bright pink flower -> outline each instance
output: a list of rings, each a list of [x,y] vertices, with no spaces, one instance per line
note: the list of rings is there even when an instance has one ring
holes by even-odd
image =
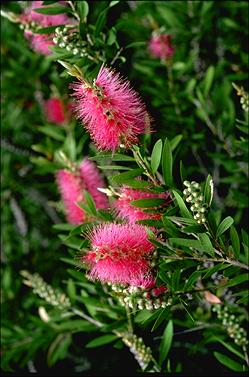
[[[134,223],[139,220],[152,219],[156,220],[161,218],[161,214],[157,213],[158,214],[148,213],[144,212],[141,208],[136,207],[130,204],[133,200],[146,199],[160,198],[165,200],[169,199],[169,194],[167,193],[156,194],[156,193],[145,192],[141,190],[134,189],[124,186],[120,189],[120,197],[116,201],[114,205],[118,213],[119,217],[132,223]],[[166,200],[164,204],[167,204]]]
[[[95,228],[91,236],[91,249],[83,259],[84,262],[89,265],[90,269],[89,278],[98,279],[103,282],[110,282],[114,284],[127,284],[135,286],[151,285],[151,272],[150,259],[156,247],[148,241],[148,236],[143,226],[139,225],[124,224],[108,224],[106,225],[101,225]]]
[[[65,209],[68,222],[72,224],[80,224],[84,221],[85,217],[84,211],[75,204],[84,200],[83,193],[83,185],[80,178],[68,170],[64,169],[57,172],[56,179]]]
[[[67,120],[64,107],[61,99],[59,98],[53,97],[45,101],[44,108],[47,120],[48,120],[48,122],[54,123],[60,125],[66,122],[66,118]]]
[[[149,50],[151,54],[155,57],[159,58],[162,60],[166,60],[170,58],[174,53],[174,49],[172,45],[171,39],[172,39],[171,35],[163,34],[159,35],[152,36],[152,37],[149,42]]]
[[[51,54],[51,49],[50,51],[49,46],[53,46],[54,44],[50,37],[47,35],[42,35],[36,34],[29,32],[25,32],[24,34],[27,40],[28,39],[29,40],[31,48],[35,51],[43,55],[47,56]]]
[[[105,183],[100,174],[96,166],[93,162],[86,159],[84,159],[80,166],[80,174],[81,178],[84,182],[86,189],[90,194],[94,200],[96,207],[100,209],[107,209],[108,207],[108,203],[107,196],[98,190],[98,188],[104,188],[106,187]]]
[[[115,151],[121,143],[128,147],[137,142],[137,136],[148,131],[149,125],[149,117],[144,105],[137,93],[130,87],[130,83],[122,79],[119,74],[115,73],[109,69],[102,66],[95,81],[92,85],[84,81],[70,85],[74,90],[73,96],[78,100],[75,108],[78,118],[82,121],[99,149]]]
[[[63,25],[68,23],[68,18],[66,14],[50,15],[41,14],[34,12],[34,8],[43,8],[42,1],[32,1],[31,4],[20,17],[21,22],[28,24],[34,22],[42,28],[59,25]],[[31,46],[35,51],[44,55],[50,55],[51,51],[48,47],[54,45],[52,39],[54,34],[36,34],[29,30],[24,33],[25,37],[30,41]]]

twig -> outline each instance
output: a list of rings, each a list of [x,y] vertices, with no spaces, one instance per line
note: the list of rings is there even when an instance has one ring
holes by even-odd
[[[80,22],[80,18],[77,12],[76,11],[75,7],[72,1],[68,1],[68,3],[72,10],[72,12],[76,19]]]
[[[184,257],[166,256],[160,256],[164,259],[179,260],[187,260],[185,259],[191,260],[195,260],[203,262],[211,261],[217,263],[225,263],[233,265],[244,269],[249,270],[249,266],[243,263],[229,259],[222,258],[218,259],[214,258],[210,258],[192,257]]]
[[[130,309],[129,309],[128,305],[125,305],[125,307],[127,315],[128,325],[129,331],[132,335],[133,331],[133,327],[132,322]]]
[[[89,322],[93,324],[97,327],[101,327],[105,325],[106,324],[102,323],[101,322],[96,320],[82,312],[77,309],[72,307],[71,310],[73,313],[85,319]]]

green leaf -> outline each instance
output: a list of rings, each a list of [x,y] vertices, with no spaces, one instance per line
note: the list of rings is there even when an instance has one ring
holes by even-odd
[[[126,167],[127,166],[115,165],[98,165],[98,168],[102,170],[132,170],[132,168]]]
[[[206,204],[210,207],[211,203],[212,203],[214,187],[213,186],[213,180],[211,175],[208,175],[208,176],[205,183],[204,192],[204,200]]]
[[[114,0],[110,2],[109,7],[112,7],[119,3],[119,0]]]
[[[77,1],[77,9],[81,20],[85,22],[86,22],[86,19],[89,12],[89,7],[87,1]]]
[[[116,41],[116,30],[114,27],[110,29],[108,35],[107,41],[107,45],[109,46],[113,45]]]
[[[56,329],[57,329],[62,332],[69,331],[86,332],[90,332],[94,330],[96,330],[96,326],[89,323],[89,322],[85,320],[81,320],[73,319],[75,320],[65,321],[59,324],[56,324]]]
[[[243,360],[245,360],[245,358],[243,354],[236,349],[235,349],[233,345],[229,343],[227,343],[223,341],[219,338],[215,338],[217,339],[215,340],[219,342],[230,351]]]
[[[52,225],[52,228],[57,230],[61,230],[70,231],[80,226],[66,223],[59,223],[57,224]]]
[[[88,158],[91,160],[96,161],[106,159],[111,159],[113,161],[134,161],[134,157],[121,154],[114,154],[103,152],[101,152],[96,155],[96,156]]]
[[[63,25],[54,25],[56,26],[52,26],[41,28],[35,31],[35,33],[40,34],[50,34],[54,32],[57,27],[61,26]]]
[[[204,226],[200,225],[189,225],[191,226],[187,226],[182,229],[185,233],[202,233],[206,232],[206,230]]]
[[[70,265],[72,265],[76,267],[79,267],[79,263],[81,262],[73,260],[69,258],[60,257],[60,260]]]
[[[230,229],[230,236],[233,249],[234,255],[238,258],[240,254],[240,242],[238,233],[235,227],[232,225]]]
[[[209,278],[211,276],[216,272],[220,270],[225,269],[230,267],[229,265],[225,265],[222,263],[220,263],[211,268],[208,268],[208,270],[203,277],[203,279]]]
[[[236,277],[229,280],[225,285],[227,287],[235,286],[245,282],[249,280],[249,273],[246,273],[242,274]]]
[[[65,153],[69,158],[69,160],[74,161],[75,161],[76,157],[76,143],[75,139],[72,134],[68,134],[65,141],[63,146],[63,150]]]
[[[198,240],[191,239],[177,238],[170,238],[168,239],[170,243],[171,244],[175,244],[179,246],[192,247],[194,248],[203,250],[203,248],[201,242]]]
[[[99,347],[101,346],[112,342],[118,338],[116,335],[111,334],[107,334],[96,338],[92,340],[85,345],[86,348],[94,348]]]
[[[209,236],[205,233],[202,233],[198,234],[199,239],[201,243],[203,250],[212,255],[213,257],[214,253],[214,248],[210,240]]]
[[[135,200],[130,202],[131,205],[141,208],[158,207],[164,204],[166,200],[158,198],[154,198],[154,199],[149,198],[147,199],[141,199]]]
[[[47,355],[48,361],[48,365],[51,366],[55,364],[57,360],[61,360],[64,359],[67,353],[68,348],[71,344],[72,340],[71,334],[59,334],[51,344],[48,351],[48,357]]]
[[[173,165],[173,160],[171,148],[169,140],[166,137],[164,144],[162,155],[162,169],[163,175],[165,182],[166,185],[170,187],[173,185],[173,177],[172,173]]]
[[[95,203],[92,197],[88,191],[84,190],[84,197],[91,213],[92,215],[97,216],[97,210],[95,204]]]
[[[158,5],[157,6],[158,14],[163,18],[166,23],[166,26],[174,28],[180,28],[181,24],[177,16],[176,16],[174,11],[172,10],[167,6],[169,4],[164,4],[164,6]],[[159,5],[162,2],[158,2]]]
[[[44,1],[43,0],[42,5],[50,5],[56,3],[57,3],[57,1],[47,0],[48,1]]]
[[[35,13],[50,15],[54,15],[66,13],[71,13],[71,10],[67,7],[58,6],[56,7],[52,7],[34,8],[33,11],[37,12]]]
[[[173,324],[172,320],[170,320],[167,325],[164,331],[162,340],[160,344],[160,357],[159,362],[161,366],[167,356],[171,346],[173,337]]]
[[[188,218],[192,219],[192,216],[190,212],[186,206],[183,200],[179,194],[174,190],[172,190],[173,193],[179,206],[181,215],[186,218]]]
[[[162,141],[160,138],[155,144],[152,151],[151,158],[151,168],[153,173],[155,173],[157,171],[160,164],[162,151]]]
[[[215,69],[214,66],[210,66],[207,71],[204,80],[204,95],[207,96],[212,85],[215,73]]]
[[[175,136],[170,142],[171,150],[173,153],[173,151],[178,145],[182,139],[183,137],[182,135],[179,135]]]
[[[203,271],[194,271],[189,277],[186,282],[184,288],[185,291],[192,287],[194,283],[198,280],[198,278],[202,275]]]
[[[234,221],[232,217],[229,216],[225,218],[219,225],[217,230],[216,235],[217,238],[221,236],[226,230],[230,228]]]
[[[181,159],[180,164],[180,174],[181,182],[184,182],[186,179],[186,173],[185,168]]]
[[[76,290],[75,285],[72,279],[71,278],[68,280],[67,287],[67,292],[70,299],[73,304],[75,302],[76,294]]]
[[[196,225],[196,221],[192,218],[188,218],[173,216],[165,216],[166,218],[175,223],[178,225],[179,223],[185,225],[194,225],[192,226]]]
[[[218,361],[230,369],[237,372],[242,372],[243,370],[243,369],[242,365],[237,362],[233,360],[229,357],[223,354],[218,352],[214,352],[214,355]]]
[[[151,315],[151,311],[146,310],[148,309],[143,309],[145,310],[142,310],[135,316],[134,321],[136,323],[141,323],[145,322],[150,318],[152,314]]]
[[[144,188],[149,188],[149,187],[151,184],[149,182],[141,180],[127,180],[125,184],[128,186],[132,187],[133,188],[143,189]]]
[[[41,126],[37,127],[38,130],[46,135],[51,137],[55,139],[56,140],[60,141],[64,141],[65,139],[65,133],[63,130],[63,129],[53,126]]]
[[[163,218],[163,222],[165,230],[166,233],[171,237],[180,237],[181,233],[177,227],[172,222],[172,221],[165,216]]]
[[[101,12],[100,12],[95,25],[95,29],[94,33],[95,37],[99,36],[99,35],[103,28],[106,22],[107,9],[105,9]]]
[[[151,332],[155,331],[160,325],[164,320],[168,319],[169,313],[170,315],[170,309],[168,308],[166,308],[162,310],[159,314],[151,330]]]
[[[132,178],[134,178],[140,175],[143,171],[143,169],[139,168],[138,169],[134,169],[130,171],[123,173],[115,175],[111,177],[112,182],[119,184],[121,184],[125,183]]]

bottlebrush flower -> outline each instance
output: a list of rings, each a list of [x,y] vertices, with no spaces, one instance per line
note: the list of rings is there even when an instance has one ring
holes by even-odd
[[[76,99],[76,103],[75,110],[78,117],[84,124],[99,149],[106,150],[110,150],[114,151],[122,144],[128,147],[138,141],[137,136],[148,131],[149,125],[149,116],[142,101],[137,93],[130,87],[130,83],[122,79],[119,74],[109,69],[102,66],[95,81],[92,85],[83,80],[81,82],[70,85],[74,91],[73,95]]]
[[[171,39],[172,39],[171,35],[166,34],[163,34],[159,35],[152,35],[152,37],[149,42],[149,50],[151,54],[155,57],[159,58],[162,60],[166,60],[170,58],[174,53],[174,49],[172,45]]]
[[[54,123],[60,125],[64,123],[67,119],[64,107],[61,99],[56,97],[53,97],[44,102],[44,111],[48,122]]]
[[[161,198],[166,200],[170,197],[168,193],[162,193],[160,194],[145,192],[141,190],[134,189],[128,188],[130,187],[123,186],[120,191],[120,197],[116,201],[114,205],[117,211],[119,217],[132,223],[134,223],[139,220],[151,219],[156,220],[161,219],[161,214],[157,213],[158,214],[148,213],[144,212],[141,208],[136,207],[130,204],[133,200],[146,199]]]
[[[52,40],[54,34],[36,34],[30,29],[29,25],[33,23],[40,28],[42,28],[59,25],[63,25],[68,23],[68,19],[67,15],[63,14],[53,15],[48,15],[36,13],[34,10],[36,8],[43,8],[42,1],[32,1],[31,4],[24,12],[20,17],[21,22],[28,27],[24,34],[26,38],[30,41],[31,48],[35,50],[35,51],[44,55],[50,55],[51,51],[48,47],[54,45],[54,43]]]
[[[107,209],[108,207],[108,203],[107,196],[98,190],[98,188],[105,188],[106,186],[104,181],[100,175],[100,174],[96,166],[93,162],[86,159],[84,159],[80,166],[80,175],[82,180],[83,180],[87,190],[90,194],[94,200],[96,207],[96,208],[103,209]]]
[[[68,222],[72,224],[81,224],[85,218],[85,214],[83,210],[77,206],[76,202],[81,202],[84,200],[83,193],[83,185],[81,179],[77,176],[68,170],[64,169],[57,172],[56,175],[56,179],[58,186],[64,205]]]
[[[110,282],[114,284],[127,284],[135,286],[142,286],[151,280],[152,273],[151,272],[150,259],[156,247],[148,241],[148,236],[143,226],[131,224],[108,224],[106,225],[101,225],[95,228],[91,236],[91,249],[82,260],[90,267],[89,277],[93,279],[98,279],[102,282]]]

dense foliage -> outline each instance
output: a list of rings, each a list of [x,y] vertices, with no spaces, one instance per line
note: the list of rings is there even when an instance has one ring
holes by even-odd
[[[222,374],[248,371],[247,337],[248,319],[248,234],[246,230],[248,219],[248,43],[248,3],[244,1],[53,1],[33,2],[33,10],[29,1],[12,2],[2,4],[2,73],[2,201],[2,280],[1,293],[2,313],[1,342],[2,370],[28,373],[66,371],[77,374],[98,374],[133,375],[136,371],[170,373]],[[112,101],[111,112],[106,110],[106,89]]]

